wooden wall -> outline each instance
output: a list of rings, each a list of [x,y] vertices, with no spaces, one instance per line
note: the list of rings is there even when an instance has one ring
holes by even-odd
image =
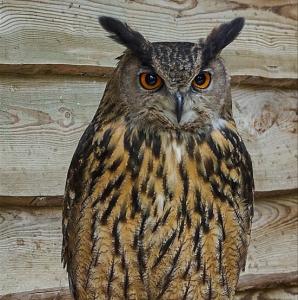
[[[67,287],[67,276],[60,263],[61,237],[61,206],[67,168],[79,138],[95,112],[108,79],[123,48],[110,40],[97,23],[98,15],[110,15],[125,20],[152,41],[195,41],[204,36],[216,25],[237,16],[246,16],[246,26],[237,41],[224,50],[223,54],[232,75],[234,112],[240,131],[252,156],[256,183],[256,209],[246,271],[241,276],[236,299],[298,299],[298,257],[297,220],[298,215],[297,122],[297,73],[298,69],[297,52],[297,25],[298,3],[292,0],[104,0],[43,1],[5,0],[0,2],[0,299],[70,299]]]

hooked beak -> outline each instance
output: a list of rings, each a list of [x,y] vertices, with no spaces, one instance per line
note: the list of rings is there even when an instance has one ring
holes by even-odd
[[[175,97],[176,105],[176,115],[178,123],[180,123],[181,117],[182,117],[184,101],[184,97],[182,95],[179,91],[177,91],[174,96]]]

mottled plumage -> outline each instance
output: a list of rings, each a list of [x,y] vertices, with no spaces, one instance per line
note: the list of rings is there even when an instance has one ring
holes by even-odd
[[[150,43],[138,33],[116,20],[104,17],[99,20],[104,28],[114,34],[113,38],[128,48],[122,57],[107,87],[96,114],[81,139],[71,162],[67,179],[63,217],[63,260],[67,267],[71,291],[75,299],[233,299],[240,271],[244,269],[253,213],[253,178],[251,161],[233,120],[229,78],[222,60],[218,57],[219,52],[237,36],[243,25],[243,19],[239,18],[214,30],[206,40],[198,43]],[[162,78],[163,85],[154,91],[144,90],[139,83],[140,72],[153,72]],[[195,92],[191,86],[194,78],[203,68],[213,76],[209,88]]]

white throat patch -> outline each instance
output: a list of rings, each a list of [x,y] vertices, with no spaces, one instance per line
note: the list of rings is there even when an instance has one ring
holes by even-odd
[[[219,118],[217,119],[212,121],[212,124],[213,128],[218,130],[222,129],[226,127],[227,121],[223,119]]]

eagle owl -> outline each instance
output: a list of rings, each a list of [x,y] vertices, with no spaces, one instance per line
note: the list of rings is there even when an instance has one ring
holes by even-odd
[[[222,49],[236,38],[244,25],[244,18],[237,18],[214,29],[207,37],[196,42],[151,42],[125,24],[111,17],[100,17],[99,21],[103,28],[111,34],[111,38],[126,47],[108,84],[94,117],[81,138],[72,160],[67,177],[63,215],[63,244],[62,257],[68,273],[71,293],[75,299],[233,299],[240,271],[244,269],[250,236],[253,208],[253,191],[254,187],[251,159],[233,121],[230,82],[223,60],[219,56]]]

